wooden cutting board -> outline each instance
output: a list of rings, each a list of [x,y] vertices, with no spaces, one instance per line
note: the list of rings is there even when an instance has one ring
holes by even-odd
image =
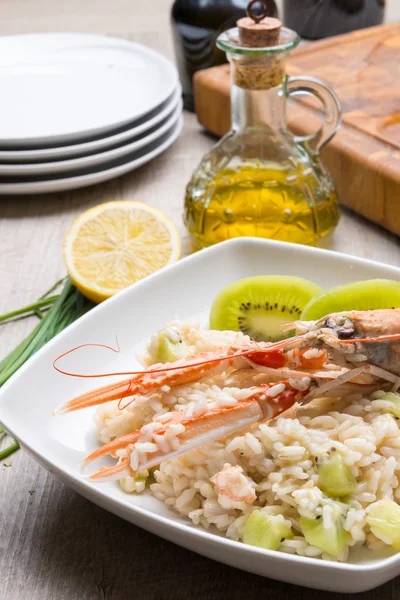
[[[375,27],[355,32],[308,45],[293,52],[288,62],[287,70],[289,75],[310,75],[324,80],[332,86],[341,100],[343,112],[342,129],[323,150],[320,156],[334,178],[341,203],[400,236],[400,24]],[[194,81],[195,104],[199,122],[207,129],[222,137],[230,128],[230,65],[224,65],[197,72]],[[318,129],[321,118],[317,102],[302,100],[290,103],[288,114],[289,127],[296,134],[307,134]]]

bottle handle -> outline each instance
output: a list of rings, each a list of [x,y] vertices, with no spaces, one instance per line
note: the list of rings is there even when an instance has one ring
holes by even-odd
[[[306,95],[312,95],[316,97],[321,101],[324,111],[324,120],[319,129],[315,132],[309,135],[303,136],[293,136],[295,142],[301,144],[310,154],[318,154],[324,145],[330,141],[337,132],[341,123],[341,107],[339,99],[335,92],[324,82],[313,77],[303,76],[287,77],[287,96]]]

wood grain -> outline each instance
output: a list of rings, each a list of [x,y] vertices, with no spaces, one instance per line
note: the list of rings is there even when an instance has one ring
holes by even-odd
[[[398,77],[399,69],[400,25],[387,24],[310,44],[293,52],[287,64],[287,73],[291,76],[312,76],[326,81],[336,92],[341,100],[343,114],[341,130],[321,154],[324,163],[333,176],[341,202],[358,213],[400,235],[400,81]],[[227,64],[198,72],[195,76],[195,103],[199,122],[212,133],[222,136],[230,129],[230,69]],[[308,135],[319,129],[321,120],[318,101],[303,98],[300,103],[288,108],[288,121],[290,130],[299,135]]]
[[[140,600],[187,600],[252,599],[350,600],[350,596],[329,594],[292,586],[248,574],[209,560],[158,538],[102,510],[68,489],[21,450],[10,459],[11,467],[0,466],[0,600],[117,600],[131,597]],[[181,218],[184,189],[192,170],[215,141],[202,131],[193,115],[186,114],[184,131],[178,141],[169,151],[146,166],[117,180],[81,191],[31,197],[0,197],[0,313],[35,299],[64,273],[60,248],[61,239],[76,215],[99,202],[115,199],[139,199],[163,210],[177,223],[184,238],[184,252],[190,251]],[[3,0],[0,33],[53,30],[106,32],[144,42],[172,57],[168,25],[169,3],[164,0],[154,0],[150,3],[122,0],[70,0],[67,4],[54,0]],[[400,266],[399,239],[349,212],[345,212],[331,242],[331,247],[336,250]],[[27,320],[0,327],[0,359],[31,330],[33,322]],[[356,596],[360,600],[398,600],[400,593],[400,581],[396,580],[372,592]]]

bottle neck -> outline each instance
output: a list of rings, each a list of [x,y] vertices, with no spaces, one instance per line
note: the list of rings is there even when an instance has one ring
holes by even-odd
[[[283,131],[286,131],[286,101],[285,82],[271,88],[254,90],[240,87],[235,84],[233,79],[231,89],[232,128],[237,131],[243,130],[247,128],[265,128]]]

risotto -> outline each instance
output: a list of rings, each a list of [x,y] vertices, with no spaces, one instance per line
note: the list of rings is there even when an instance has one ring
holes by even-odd
[[[205,528],[215,528],[229,538],[246,542],[246,525],[253,514],[273,517],[279,531],[291,533],[280,538],[277,549],[283,552],[332,560],[346,561],[351,547],[362,544],[372,549],[396,545],[390,530],[375,526],[370,514],[381,500],[399,501],[400,441],[398,421],[385,392],[375,392],[367,398],[359,394],[337,399],[318,399],[296,411],[292,410],[268,423],[261,422],[237,434],[163,462],[157,468],[141,473],[139,477],[126,477],[119,482],[123,490],[130,493],[139,493],[147,489],[158,499],[195,524]],[[230,407],[245,391],[238,385],[239,377],[231,386],[229,373],[220,373],[205,380],[173,389],[166,387],[125,408],[118,408],[118,401],[99,407],[95,417],[99,440],[104,443],[141,427],[146,419],[159,418],[177,407],[199,407],[216,402]],[[179,335],[193,355],[233,344],[239,346],[249,343],[249,338],[241,333],[209,331],[194,323],[175,321],[166,326]],[[333,459],[344,469],[353,485],[335,498],[321,482],[321,464]],[[320,528],[320,533],[332,539],[340,533],[342,543],[336,546],[314,543],[315,536],[303,534],[307,523]],[[154,335],[141,359],[145,367],[157,362],[159,335]],[[253,376],[252,384],[257,377],[262,378],[262,373]]]

